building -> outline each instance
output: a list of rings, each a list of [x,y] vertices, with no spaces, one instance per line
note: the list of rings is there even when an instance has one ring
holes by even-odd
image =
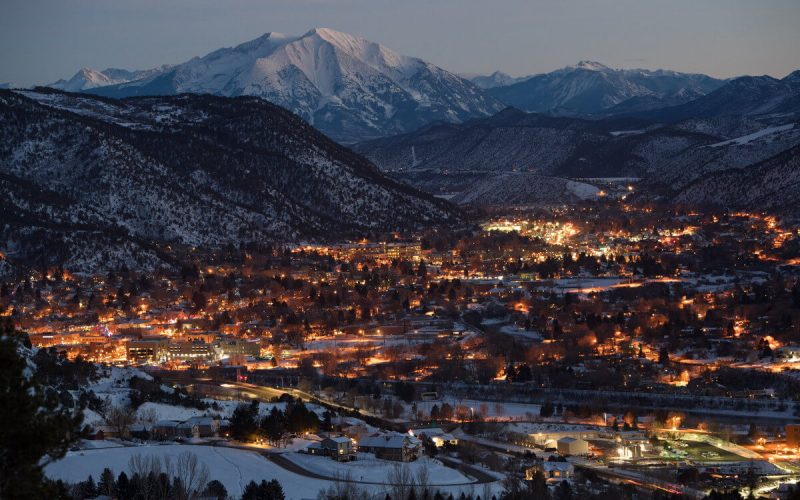
[[[563,456],[576,455],[585,455],[589,453],[589,449],[588,442],[582,438],[568,437],[564,437],[557,440],[557,450],[559,454]]]
[[[167,339],[158,338],[156,339],[147,339],[129,340],[126,345],[127,360],[131,363],[139,364],[154,363],[160,363],[166,360],[169,342]]]
[[[786,443],[789,448],[800,448],[800,424],[791,424],[786,426]]]
[[[128,430],[131,438],[146,440],[150,439],[150,432],[148,428],[145,424],[133,424],[128,427]]]
[[[319,442],[312,443],[306,448],[307,454],[328,456],[337,461],[351,461],[356,460],[356,448],[352,440],[347,437],[342,436],[338,437],[332,437],[326,438]]]
[[[436,447],[450,446],[454,446],[458,444],[458,439],[451,434],[445,432],[440,428],[426,428],[424,429],[420,429],[413,431],[409,431],[412,436],[416,435],[422,438],[430,438]]]
[[[532,480],[537,472],[542,471],[547,482],[560,482],[560,481],[573,478],[574,472],[574,467],[570,462],[550,461],[544,461],[525,470],[525,480]]]
[[[200,341],[191,341],[189,342],[177,342],[168,344],[167,354],[167,360],[170,361],[176,360],[181,361],[192,361],[209,360],[217,358],[218,354],[215,346],[211,344]]]
[[[557,450],[558,446],[558,441],[566,437],[583,440],[595,439],[599,437],[599,431],[592,429],[587,429],[576,431],[560,431],[538,432],[528,434],[528,438],[537,446],[547,450]]]
[[[382,459],[406,462],[416,460],[419,456],[421,447],[421,443],[418,439],[406,434],[379,434],[363,438],[359,443],[359,450],[368,453],[372,453],[378,458]]]
[[[259,341],[254,341],[239,339],[219,339],[216,343],[218,349],[221,355],[221,357],[226,358],[237,356],[252,357],[256,357],[260,356],[261,344]]]
[[[649,449],[650,445],[649,441],[646,436],[636,432],[623,432],[618,434],[616,440],[618,444],[617,453],[620,458],[629,459],[635,459],[642,458],[644,453]]]
[[[179,436],[178,429],[179,422],[172,420],[160,420],[155,422],[152,429],[152,435],[154,439],[172,439]]]

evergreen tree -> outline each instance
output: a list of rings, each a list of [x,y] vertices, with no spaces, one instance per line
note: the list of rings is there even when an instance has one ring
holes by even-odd
[[[68,410],[62,408],[54,391],[48,391],[26,373],[29,369],[26,361],[20,354],[24,335],[16,331],[10,321],[4,321],[0,326],[0,406],[0,453],[0,498],[6,499],[25,498],[45,498],[55,487],[43,479],[42,468],[47,462],[62,457],[70,444],[78,436],[72,431],[80,425],[81,416],[72,416]]]
[[[98,494],[107,496],[111,497],[114,495],[115,487],[115,481],[113,473],[110,468],[104,468],[100,476],[98,487]]]
[[[216,480],[211,480],[208,484],[205,491],[207,495],[217,499],[218,500],[225,500],[228,495],[227,491],[225,487],[220,481]]]

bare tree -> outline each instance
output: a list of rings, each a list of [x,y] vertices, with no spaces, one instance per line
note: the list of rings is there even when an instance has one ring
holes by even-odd
[[[317,498],[319,500],[340,499],[357,500],[369,500],[370,496],[368,492],[358,487],[348,472],[346,476],[341,476],[337,473],[336,477],[332,485],[327,488],[319,491]]]
[[[429,488],[430,484],[430,479],[427,467],[423,467],[418,470],[416,477],[416,498],[423,498],[425,491]]]
[[[142,489],[141,496],[146,500],[164,497],[163,494],[159,496],[159,492],[156,491],[160,482],[147,480],[151,477],[157,477],[164,472],[165,467],[158,455],[145,455],[137,453],[130,457],[128,463],[128,467],[131,473],[132,477],[138,475],[141,480],[140,483]]]
[[[157,413],[154,408],[147,408],[145,409],[141,409],[136,413],[137,421],[143,424],[148,424],[152,425],[156,422],[158,418]]]
[[[179,484],[179,490],[176,492],[177,500],[194,500],[202,493],[209,480],[209,470],[207,466],[199,461],[196,454],[189,452],[182,452],[177,458],[169,467],[169,475],[177,479],[176,484]]]
[[[105,415],[105,421],[108,426],[113,427],[121,438],[125,438],[128,434],[129,426],[135,422],[135,414],[132,408],[120,406],[111,406],[107,411]]]
[[[389,472],[387,477],[388,483],[391,493],[391,498],[403,499],[408,498],[409,495],[414,486],[414,478],[408,466],[404,464],[402,465],[396,464]]]

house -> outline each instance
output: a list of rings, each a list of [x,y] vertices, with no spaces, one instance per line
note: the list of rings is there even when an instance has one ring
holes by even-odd
[[[96,439],[121,438],[125,438],[129,436],[128,429],[123,429],[123,433],[121,435],[118,427],[109,425],[99,425],[95,427],[95,435],[91,438]]]
[[[582,438],[568,437],[562,437],[564,438],[558,439],[556,447],[559,454],[563,456],[574,455],[585,455],[589,453],[589,449],[588,442]]]
[[[451,434],[444,432],[441,428],[436,427],[432,428],[420,429],[408,432],[413,436],[415,434],[421,438],[430,438],[436,447],[450,446],[454,446],[458,444],[458,439]]]
[[[129,433],[132,438],[144,440],[148,440],[150,437],[150,432],[145,424],[131,424],[128,428]]]
[[[185,421],[183,422],[179,422],[176,426],[176,436],[187,438],[194,437],[195,426],[191,423]]]
[[[155,422],[152,429],[152,435],[154,439],[171,439],[179,436],[178,429],[179,422],[172,420],[160,420]]]
[[[213,437],[217,435],[220,428],[220,418],[209,416],[200,416],[198,417],[192,417],[186,420],[182,425],[187,424],[191,431],[190,437]]]
[[[532,480],[535,474],[540,471],[544,474],[545,479],[549,482],[555,482],[572,478],[574,474],[574,467],[570,462],[549,461],[545,461],[528,468],[525,472],[525,476],[526,480]]]
[[[365,437],[359,443],[359,450],[365,452],[372,453],[378,458],[382,459],[406,462],[416,460],[419,455],[421,447],[421,443],[419,439],[405,434],[376,434],[376,435]]]
[[[325,438],[321,441],[312,443],[306,448],[307,454],[329,456],[335,460],[340,461],[351,461],[356,459],[356,447],[351,439],[343,436],[331,437]]]

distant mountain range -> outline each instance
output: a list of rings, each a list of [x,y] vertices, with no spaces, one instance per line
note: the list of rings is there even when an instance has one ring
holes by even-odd
[[[178,64],[144,71],[83,69],[71,79],[54,83],[54,87],[115,98],[190,93],[223,96],[256,96],[286,108],[338,142],[349,144],[395,178],[434,193],[455,193],[454,202],[479,203],[495,200],[575,199],[590,191],[563,179],[608,176],[638,176],[660,193],[672,196],[711,173],[748,167],[781,154],[798,143],[800,104],[800,70],[780,80],[767,76],[746,76],[728,80],[666,70],[615,69],[587,60],[547,73],[517,78],[500,72],[463,78],[415,57],[402,56],[380,44],[322,27],[297,37],[273,33]]]
[[[188,95],[114,100],[44,89],[36,91],[0,91],[0,235],[0,250],[9,261],[29,265],[65,263],[70,269],[95,270],[121,266],[150,268],[170,263],[164,246],[212,248],[255,242],[295,242],[301,239],[347,238],[371,233],[455,223],[460,219],[452,205],[385,177],[369,161],[332,141],[284,109],[253,97],[228,98]]]
[[[261,97],[294,112],[335,140],[349,142],[411,131],[431,121],[460,122],[471,118],[491,115],[503,108],[502,104],[468,81],[420,59],[401,55],[382,45],[351,35],[319,27],[299,37],[270,33],[232,48],[224,48],[177,65],[148,71],[140,75],[82,70],[68,81],[59,81],[52,85],[65,90],[84,91],[114,98],[149,95],[172,95],[189,92],[228,96],[248,95]]]
[[[586,61],[548,73],[523,77],[513,77],[500,72],[463,78],[423,60],[402,55],[380,44],[327,28],[316,28],[299,37],[270,33],[231,48],[223,48],[180,64],[136,71],[111,68],[101,71],[84,68],[70,78],[52,83],[50,87],[73,92],[88,92],[115,98],[149,95],[174,95],[182,93],[206,93],[223,96],[251,95],[261,97],[292,111],[337,141],[349,143],[410,132],[432,122],[458,123],[491,115],[509,105],[530,112],[597,118],[605,116],[628,114],[680,105],[701,97],[723,85],[726,81],[699,74],[690,74],[664,70],[613,69],[596,62]]]
[[[97,88],[129,82],[150,77],[168,70],[170,66],[161,66],[163,67],[146,70],[136,70],[132,71],[116,68],[109,68],[99,71],[88,68],[83,68],[76,73],[73,77],[68,80],[61,79],[48,85],[49,87],[70,92],[79,92],[86,91]]]
[[[691,74],[662,70],[653,71],[641,69],[612,69],[600,63],[589,61],[582,61],[574,66],[569,66],[552,72],[524,78],[512,83],[489,88],[488,93],[507,105],[529,112],[546,112],[556,114],[579,116],[613,114],[619,114],[615,107],[623,105],[622,112],[637,111],[684,103],[706,94],[720,87],[725,82],[702,74]]]
[[[477,86],[483,89],[489,89],[498,87],[511,85],[525,80],[532,77],[529,76],[525,77],[513,77],[505,73],[498,71],[488,75],[461,75],[468,79]]]
[[[732,80],[689,105],[678,106],[624,116],[595,119],[567,117],[524,112],[510,108],[492,117],[473,120],[463,124],[432,124],[412,133],[360,143],[354,148],[397,178],[432,192],[467,193],[453,197],[453,201],[472,200],[468,193],[476,190],[484,192],[486,183],[501,191],[494,196],[497,200],[512,199],[517,192],[531,190],[508,182],[494,182],[500,172],[525,172],[538,176],[530,182],[541,185],[541,176],[566,178],[639,177],[656,192],[672,196],[690,184],[713,173],[748,167],[776,156],[800,143],[800,110],[797,97],[800,93],[800,79],[794,73],[781,80],[747,77]],[[552,198],[552,192],[541,191],[542,200]],[[565,200],[569,200],[569,193],[564,192]]]

